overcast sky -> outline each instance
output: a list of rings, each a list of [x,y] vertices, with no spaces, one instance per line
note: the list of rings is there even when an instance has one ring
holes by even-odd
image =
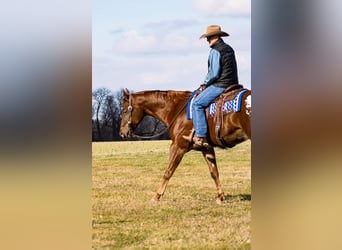
[[[207,71],[207,60],[210,49],[205,39],[199,40],[199,36],[205,33],[207,25],[216,24],[221,26],[222,30],[230,34],[229,38],[224,36],[224,41],[232,46],[236,53],[240,83],[251,89],[251,80],[250,76],[251,66],[251,5],[250,0],[174,0],[170,1],[150,0],[128,0],[122,1],[98,0],[93,2],[93,26],[92,33],[93,75],[92,80],[94,89],[105,87],[115,91],[125,87],[135,91],[151,89],[170,90],[192,90],[198,87],[203,81]]]

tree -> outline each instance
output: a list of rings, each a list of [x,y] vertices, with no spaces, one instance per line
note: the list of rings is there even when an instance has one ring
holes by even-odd
[[[106,98],[111,92],[109,89],[105,88],[101,88],[94,90],[92,93],[93,102],[92,106],[92,110],[96,113],[91,115],[95,116],[95,120],[97,132],[97,138],[101,140],[102,138],[100,122],[101,109],[103,104],[106,99]]]
[[[113,92],[108,89],[104,88],[100,88],[92,91],[92,141],[112,141],[121,140],[119,133],[121,121],[121,115],[123,95],[123,89]],[[151,139],[170,139],[169,134],[166,128],[165,124],[151,116],[146,116],[136,128],[135,133],[142,136],[151,137]],[[164,131],[166,132],[156,137],[152,137],[162,132]]]
[[[111,94],[106,97],[103,106],[103,129],[101,129],[105,131],[105,139],[115,140],[119,140],[120,139],[119,134],[120,125],[121,121],[121,113],[122,105],[123,91],[121,90],[119,91]]]

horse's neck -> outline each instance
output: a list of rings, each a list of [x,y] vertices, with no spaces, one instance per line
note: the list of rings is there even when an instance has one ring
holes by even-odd
[[[160,92],[150,93],[150,96],[146,96],[147,101],[145,105],[145,110],[146,114],[152,116],[157,119],[161,121],[168,126],[169,126],[172,121],[176,115],[180,110],[186,101],[187,100],[183,98],[179,99],[179,92],[171,91]]]

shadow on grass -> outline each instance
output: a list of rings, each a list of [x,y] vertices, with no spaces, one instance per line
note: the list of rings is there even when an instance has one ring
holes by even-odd
[[[225,198],[225,200],[234,200],[247,201],[251,201],[251,196],[250,194],[246,194],[230,195],[229,194],[224,196]]]

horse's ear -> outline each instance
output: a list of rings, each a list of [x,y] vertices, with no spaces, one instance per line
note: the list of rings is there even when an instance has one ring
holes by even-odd
[[[126,88],[123,90],[124,94],[128,96],[129,94],[129,90]]]

